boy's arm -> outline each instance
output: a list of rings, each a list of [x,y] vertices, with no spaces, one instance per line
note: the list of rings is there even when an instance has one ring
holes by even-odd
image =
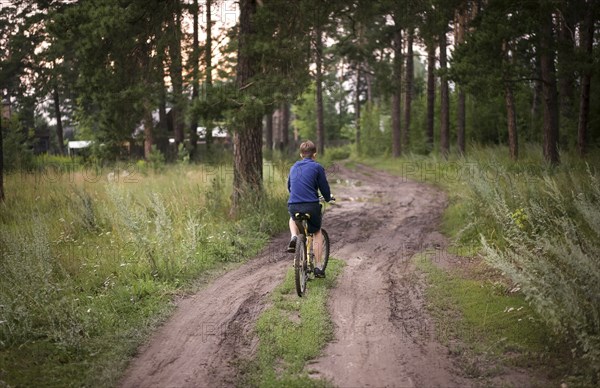
[[[317,181],[319,189],[324,198],[327,203],[331,200],[331,196],[330,187],[327,180],[324,168],[320,166],[317,177]]]

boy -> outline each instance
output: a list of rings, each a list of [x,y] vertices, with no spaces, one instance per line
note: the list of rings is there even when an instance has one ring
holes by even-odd
[[[332,200],[330,189],[323,166],[316,162],[316,146],[312,141],[308,140],[300,144],[300,155],[302,159],[294,164],[290,170],[287,184],[290,195],[288,202],[288,210],[290,215],[289,226],[291,234],[291,239],[287,251],[291,253],[295,252],[297,237],[300,233],[294,219],[294,213],[307,213],[311,215],[308,221],[308,232],[313,234],[313,244],[316,264],[314,272],[315,277],[325,277],[324,271],[320,268],[321,264],[321,258],[323,247],[323,242],[321,230],[321,205],[319,202],[319,190],[327,203]]]

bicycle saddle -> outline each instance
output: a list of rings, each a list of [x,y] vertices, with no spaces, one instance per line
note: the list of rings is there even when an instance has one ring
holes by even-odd
[[[294,219],[299,221],[306,220],[310,219],[310,214],[308,213],[295,213],[294,215]]]

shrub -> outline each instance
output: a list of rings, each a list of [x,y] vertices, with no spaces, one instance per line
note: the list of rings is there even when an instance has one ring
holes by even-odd
[[[148,158],[148,163],[152,169],[156,172],[160,172],[164,170],[166,160],[164,154],[155,146],[157,145],[153,145],[150,154]]]
[[[527,179],[517,183],[511,179],[512,175],[504,172],[500,175],[502,184],[494,185],[489,182],[475,181],[472,187],[476,197],[488,208],[487,214],[496,223],[496,227],[482,234],[482,243],[487,261],[504,272],[515,282],[520,284],[525,295],[535,309],[556,332],[574,337],[578,345],[577,350],[588,363],[593,374],[600,378],[600,262],[600,186],[598,176],[589,170],[587,176],[579,176],[573,173],[539,176],[527,175]]]
[[[342,160],[346,159],[350,157],[352,152],[352,148],[351,145],[346,145],[344,146],[331,148],[327,148],[326,157],[328,160],[333,161]]]
[[[367,156],[379,156],[387,154],[390,152],[391,137],[390,132],[389,117],[383,117],[378,107],[368,104],[362,113],[360,121],[361,134],[360,143],[358,146],[358,150],[359,154]]]

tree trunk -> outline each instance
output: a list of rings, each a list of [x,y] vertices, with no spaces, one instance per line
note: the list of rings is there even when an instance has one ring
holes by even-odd
[[[441,101],[440,120],[440,147],[441,153],[444,157],[448,157],[449,151],[449,139],[450,135],[449,128],[450,124],[449,115],[449,87],[446,73],[447,67],[447,55],[446,48],[447,44],[446,39],[446,34],[445,32],[440,35],[440,70],[442,73],[440,79],[440,97]]]
[[[192,77],[192,103],[198,102],[199,96],[199,22],[199,9],[198,0],[194,0],[192,8],[193,16],[193,43],[191,60],[193,72]],[[192,112],[192,116],[190,126],[190,161],[192,161],[196,158],[198,137],[197,135],[198,119],[196,114]]]
[[[3,129],[1,124],[0,127],[0,202],[4,202],[5,200],[4,183],[4,168],[3,157],[4,159],[3,152]],[[0,114],[2,114],[5,112],[1,112]]]
[[[281,129],[283,148],[286,151],[289,147],[289,137],[290,115],[290,105],[288,102],[284,102],[281,107],[282,114],[281,125]]]
[[[145,103],[146,110],[144,117],[144,156],[147,162],[149,161],[151,152],[152,152],[152,147],[154,143],[153,124],[152,111],[149,103]]]
[[[206,0],[206,27],[207,25],[205,48],[205,64],[206,68],[205,83],[205,88],[206,98],[208,99],[212,92],[212,21],[211,10],[212,4],[212,0]],[[210,150],[213,142],[212,133],[212,119],[208,113],[204,118],[204,122],[206,129],[206,136],[205,138],[207,150]]]
[[[365,72],[365,78],[367,89],[366,87],[367,95],[367,102],[373,104],[374,104],[373,97],[373,77],[371,73],[367,72]]]
[[[457,144],[458,152],[463,156],[465,152],[465,139],[466,123],[465,100],[465,94],[460,85],[457,85],[458,96],[457,97]],[[463,44],[465,40],[465,36],[467,17],[467,9],[461,9],[457,11],[457,25],[455,31],[456,37],[455,39],[457,44]]]
[[[538,135],[537,128],[537,120],[539,116],[540,106],[540,97],[542,94],[542,90],[541,73],[539,60],[539,56],[536,56],[535,61],[535,65],[533,75],[534,80],[533,85],[531,105],[530,114],[530,128],[531,138],[535,134],[536,141],[538,140],[537,135]]]
[[[402,130],[400,117],[401,115],[401,96],[402,90],[401,86],[402,76],[402,33],[400,28],[397,26],[394,35],[393,50],[394,48],[393,71],[393,78],[392,82],[393,86],[391,111],[392,119],[392,156],[396,158],[400,156],[402,152],[401,135]]]
[[[474,20],[479,14],[482,6],[482,0],[474,0],[476,1],[472,1],[471,5],[470,20]]]
[[[558,105],[556,76],[556,72],[554,62],[554,50],[553,23],[551,11],[545,11],[541,18],[540,41],[539,40],[540,48],[539,53],[540,59],[543,99],[544,143],[544,156],[546,161],[556,166],[560,162],[558,149],[559,131]]]
[[[347,114],[347,102],[346,100],[347,96],[343,93],[338,93],[339,99],[337,102],[339,104],[338,121],[338,127],[341,128],[344,124],[344,118]],[[337,78],[338,82],[337,87],[341,90],[345,90],[344,87],[345,73],[344,75],[345,67],[343,57],[341,62],[337,69],[337,70],[341,75]]]
[[[206,26],[207,30],[206,33],[205,52],[206,78],[205,82],[212,87],[212,18],[211,14],[212,0],[206,0]]]
[[[173,99],[174,105],[172,111],[174,129],[174,133],[176,148],[183,142],[184,138],[183,100],[182,55],[181,57],[181,6],[178,0],[176,0],[172,23],[169,51],[171,60],[170,65],[170,74],[173,90]]]
[[[514,97],[512,87],[507,81],[505,84],[505,102],[507,114],[508,127],[509,147],[510,156],[512,160],[518,160],[518,138],[517,129],[516,114]]]
[[[504,90],[505,104],[507,116],[508,135],[509,141],[509,153],[512,160],[518,160],[518,138],[516,116],[515,100],[511,82],[509,81],[510,75],[504,75]],[[503,58],[504,62],[512,64],[515,61],[510,53],[509,44],[506,40],[502,44]]]
[[[580,105],[579,108],[578,131],[578,152],[582,157],[586,154],[587,148],[587,137],[590,108],[590,90],[594,59],[593,58],[593,45],[594,29],[593,10],[594,0],[587,0],[587,12],[584,19],[581,34],[581,45],[587,56],[587,62],[581,77]]]
[[[243,199],[252,194],[260,195],[262,191],[262,115],[242,114],[244,121],[240,123],[241,127],[236,130],[233,137],[234,157],[233,206],[234,212],[238,210]],[[236,83],[239,93],[243,94],[252,92],[248,84],[255,73],[256,60],[250,52],[252,45],[251,41],[255,32],[252,20],[257,10],[257,0],[240,0],[240,7],[238,45],[238,58],[236,72]],[[249,109],[243,106],[239,109]]]
[[[167,96],[166,85],[164,80],[165,76],[164,68],[161,62],[160,71],[161,76],[160,81],[159,102],[158,110],[159,108],[159,123],[153,135],[153,142],[157,144],[158,147],[163,154],[167,154],[168,142],[168,135],[172,130],[172,125],[166,110],[166,104]]]
[[[402,135],[402,149],[408,149],[410,136],[411,116],[413,90],[414,70],[413,44],[414,36],[414,30],[410,29],[408,32],[407,41],[407,49],[405,73],[404,110],[404,129]]]
[[[273,145],[274,149],[278,150],[282,150],[281,144],[282,146],[281,121],[281,114],[280,109],[274,109],[276,110],[272,113],[273,123]]]
[[[62,116],[60,108],[60,102],[58,90],[56,85],[53,90],[53,97],[54,107],[56,122],[56,131],[57,139],[59,150],[60,156],[65,154],[64,146],[63,131]]]
[[[435,85],[435,68],[436,56],[435,54],[436,48],[435,44],[432,40],[427,46],[428,57],[427,66],[427,117],[426,140],[427,148],[430,153],[433,149],[434,141],[434,123],[436,86]]]
[[[355,120],[356,124],[355,125],[356,129],[355,136],[356,149],[360,152],[361,132],[361,128],[360,124],[361,116],[360,89],[361,85],[361,70],[360,65],[358,62],[356,72],[356,82],[355,105]]]
[[[317,151],[320,155],[324,155],[324,142],[325,138],[324,133],[324,122],[322,82],[322,57],[323,51],[322,32],[320,22],[319,20],[315,29],[316,41],[316,102],[317,124]]]
[[[458,91],[457,100],[457,146],[459,154],[464,155],[466,148],[466,97],[464,92],[460,86],[457,86]]]
[[[561,116],[568,119],[573,117],[573,113],[575,74],[572,64],[575,52],[575,23],[573,20],[572,12],[565,0],[563,0],[563,11],[562,16],[559,20],[558,37],[558,60],[559,72],[558,83],[560,112]]]
[[[265,147],[267,151],[269,151],[273,150],[273,113],[269,112],[271,113],[267,113],[266,118],[266,129],[265,138],[266,142]]]

